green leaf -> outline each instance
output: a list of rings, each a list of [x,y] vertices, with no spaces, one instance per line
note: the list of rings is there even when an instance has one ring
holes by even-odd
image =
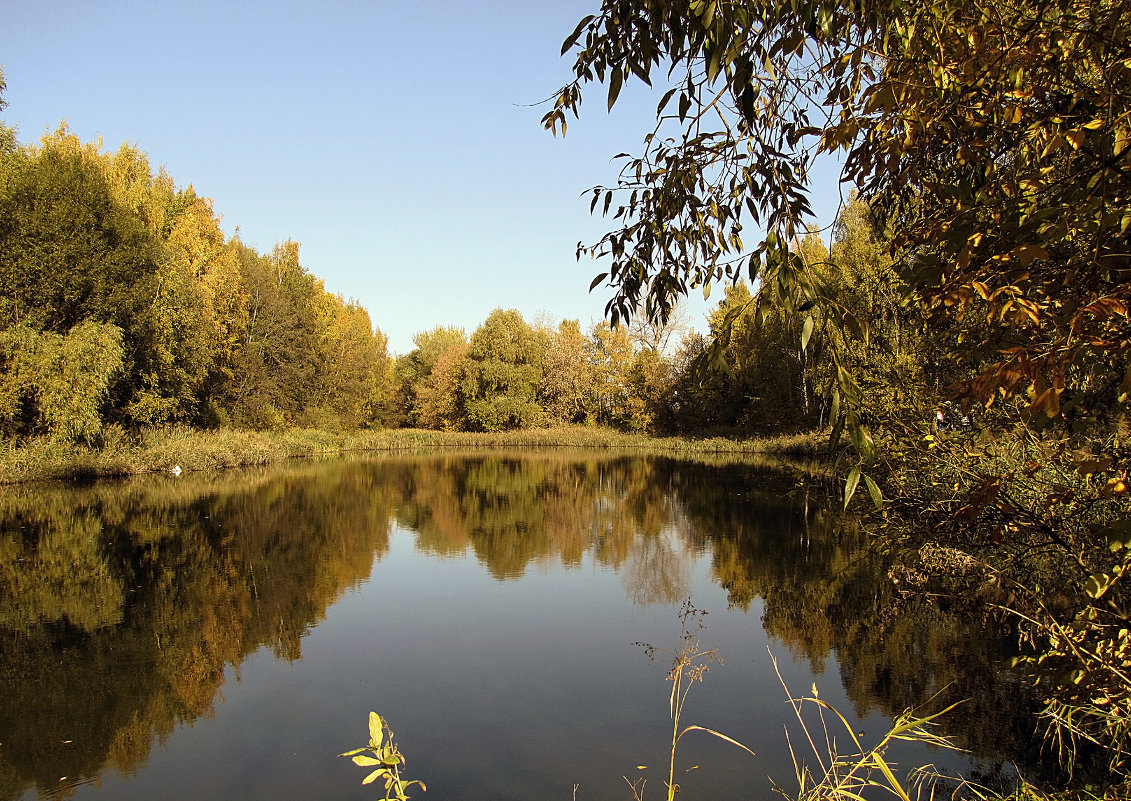
[[[362,755],[354,756],[352,761],[359,766],[371,766],[383,764],[382,760],[376,759],[370,756]]]
[[[861,476],[861,467],[858,463],[850,472],[846,480],[844,494],[844,507],[846,510],[856,490]]]
[[[369,715],[369,723],[370,745],[375,748],[380,746],[383,740],[384,733],[383,730],[383,722],[380,716],[375,712],[371,711]]]
[[[814,329],[814,318],[810,315],[804,320],[801,336],[801,348],[803,351],[807,349],[807,346]]]
[[[379,768],[368,775],[363,779],[362,784],[367,785],[372,783],[379,777],[388,772],[383,768]]]
[[[874,505],[877,510],[882,509],[883,497],[879,488],[871,477],[865,474],[863,478]]]
[[[608,109],[611,111],[619,95],[622,85],[623,75],[620,69],[615,68],[611,70],[608,97]]]
[[[1112,583],[1112,578],[1106,574],[1095,574],[1089,577],[1085,585],[1085,591],[1088,596],[1094,599],[1098,599],[1107,592]]]

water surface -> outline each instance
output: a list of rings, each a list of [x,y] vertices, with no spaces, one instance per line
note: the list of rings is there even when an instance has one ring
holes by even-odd
[[[772,779],[791,789],[793,769],[782,728],[794,721],[771,657],[794,694],[808,694],[814,684],[869,740],[881,736],[891,716],[940,692],[936,706],[961,698],[973,699],[948,717],[945,728],[986,765],[1030,750],[1024,695],[1003,665],[1009,653],[968,624],[900,593],[855,521],[827,509],[817,492],[793,474],[744,465],[709,465],[655,458],[584,454],[500,453],[345,460],[211,475],[164,476],[78,487],[37,484],[0,493],[0,799],[359,799],[381,796],[359,784],[366,771],[335,755],[364,743],[371,708],[388,718],[408,759],[406,775],[428,782],[427,799],[572,799],[631,798],[624,778],[649,780],[647,796],[662,796],[670,731],[666,658],[650,661],[639,643],[676,647],[683,601],[708,612],[701,642],[724,657],[692,692],[685,721],[718,729],[750,746],[755,758],[701,734],[687,735],[679,753],[684,798],[772,798]],[[904,764],[939,763],[969,769],[969,759],[907,747],[896,754]]]

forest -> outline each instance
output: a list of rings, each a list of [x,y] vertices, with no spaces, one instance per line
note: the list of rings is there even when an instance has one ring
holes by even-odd
[[[639,155],[625,155],[615,184],[592,188],[592,209],[607,216],[610,230],[599,242],[578,248],[604,265],[592,283],[611,292],[605,323],[526,321],[518,311],[497,309],[473,332],[443,325],[417,334],[412,352],[391,358],[384,336],[358,303],[327,293],[289,241],[262,255],[222,232],[209,200],[175,182],[129,144],[111,153],[63,128],[34,144],[20,144],[9,127],[0,130],[0,436],[13,447],[44,440],[88,444],[165,426],[274,430],[414,427],[475,433],[581,424],[660,434],[758,436],[817,430],[826,435],[845,501],[871,516],[882,547],[900,553],[899,590],[1014,626],[1037,697],[1045,746],[1084,792],[1123,798],[1131,769],[1131,522],[1127,509],[1131,434],[1131,7],[1117,0],[1006,1],[988,9],[969,2],[878,3],[607,0],[563,42],[575,78],[558,91],[542,124],[557,136],[580,114],[582,94],[597,84],[611,112],[627,81],[669,84]],[[813,227],[808,179],[818,157],[839,158],[848,198],[830,229]],[[703,335],[681,330],[679,300],[713,285],[724,288]]]
[[[527,322],[517,310],[496,309],[474,332],[444,325],[416,334],[411,352],[390,358],[385,337],[358,303],[330,293],[300,261],[300,244],[287,240],[264,255],[223,233],[210,201],[151,166],[148,155],[127,143],[110,152],[100,142],[84,143],[64,127],[31,145],[19,145],[9,131],[0,166],[0,434],[11,443],[43,437],[98,447],[108,427],[127,432],[177,425],[275,430],[296,426],[340,430],[407,426],[452,431],[492,431],[572,424],[606,426],[634,432],[764,434],[811,430],[829,422],[829,361],[821,356],[831,333],[824,325],[801,344],[802,327],[785,314],[756,319],[747,284],[730,286],[712,314],[707,337],[691,331],[676,318],[659,324],[641,316],[625,325]],[[876,400],[886,406],[896,403],[927,422],[932,414],[927,388],[939,386],[939,369],[932,370],[927,339],[899,300],[895,276],[883,242],[874,235],[865,205],[856,201],[842,213],[830,252],[815,232],[798,243],[802,252],[836,266],[836,280],[845,305],[874,321],[875,347],[859,354],[887,392]],[[703,357],[726,325],[728,342],[721,359],[707,364]]]

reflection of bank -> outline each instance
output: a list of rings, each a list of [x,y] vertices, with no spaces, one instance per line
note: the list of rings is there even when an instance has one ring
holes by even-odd
[[[358,472],[311,465],[281,474],[259,470],[144,478],[80,488],[50,484],[31,494],[0,490],[0,753],[0,800],[21,798],[33,788],[42,797],[62,797],[112,771],[128,777],[145,766],[155,743],[163,743],[179,726],[212,715],[228,668],[237,668],[263,645],[285,660],[300,658],[302,637],[324,617],[327,606],[369,575],[374,555],[386,551],[391,494]]]

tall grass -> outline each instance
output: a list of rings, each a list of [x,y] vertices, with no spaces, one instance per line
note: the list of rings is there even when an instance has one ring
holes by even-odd
[[[201,430],[184,427],[157,428],[134,436],[114,426],[105,431],[101,448],[90,448],[48,438],[0,443],[0,485],[38,480],[128,476],[180,469],[185,471],[214,470],[276,463],[295,458],[310,458],[357,452],[400,452],[439,449],[561,448],[627,450],[652,454],[698,457],[770,457],[815,458],[820,455],[822,439],[818,434],[760,439],[736,440],[717,437],[698,439],[675,437],[660,438],[593,427],[573,427],[489,433],[447,432],[416,429],[399,429],[340,433],[314,429],[293,429],[280,432],[263,432],[234,429]]]

